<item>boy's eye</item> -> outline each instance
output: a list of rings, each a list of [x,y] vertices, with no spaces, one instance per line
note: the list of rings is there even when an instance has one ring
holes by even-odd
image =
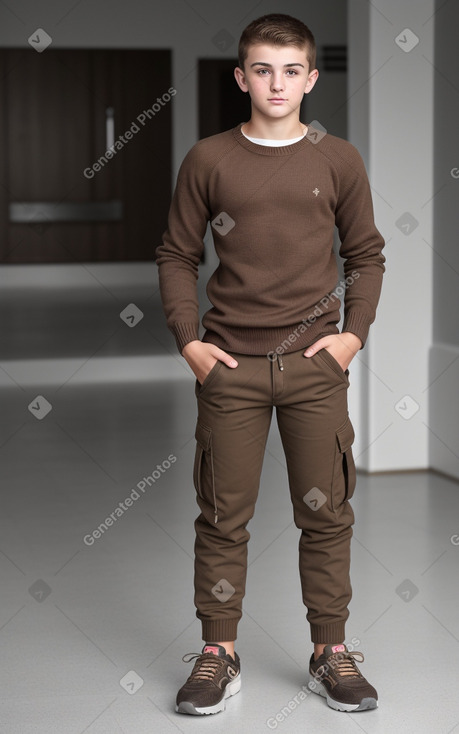
[[[260,75],[265,75],[264,72],[270,73],[268,69],[260,69],[256,72]],[[288,75],[297,75],[297,71],[293,69],[288,69],[287,72]]]

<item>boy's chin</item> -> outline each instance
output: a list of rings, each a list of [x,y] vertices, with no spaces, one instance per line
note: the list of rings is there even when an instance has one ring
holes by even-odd
[[[284,105],[272,105],[267,108],[257,109],[259,115],[267,120],[292,120],[295,115],[292,116],[292,112],[291,108]],[[299,120],[299,115],[297,115],[297,116]]]

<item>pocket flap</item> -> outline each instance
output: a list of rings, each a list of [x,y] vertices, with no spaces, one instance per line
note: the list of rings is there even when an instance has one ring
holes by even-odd
[[[349,417],[344,424],[338,429],[336,433],[339,446],[341,453],[345,453],[352,445],[354,441],[355,436],[353,427]]]
[[[211,444],[212,430],[206,426],[198,422],[196,428],[195,432],[195,436],[196,440],[199,444],[205,451],[209,451]]]

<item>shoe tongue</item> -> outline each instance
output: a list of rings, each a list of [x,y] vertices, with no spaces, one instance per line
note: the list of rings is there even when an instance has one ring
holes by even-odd
[[[212,653],[220,657],[224,657],[226,655],[226,651],[224,647],[220,645],[216,644],[208,644],[203,647],[202,653]]]
[[[347,652],[347,647],[343,644],[339,644],[337,645],[327,645],[324,649],[324,653],[327,658],[331,655],[337,653],[343,653]]]

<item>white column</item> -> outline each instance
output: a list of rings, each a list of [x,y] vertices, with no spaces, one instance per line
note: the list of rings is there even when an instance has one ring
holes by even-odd
[[[434,232],[431,244],[434,249],[433,276],[434,302],[433,343],[430,356],[429,421],[431,467],[459,479],[459,250],[457,246],[458,229],[459,179],[459,147],[457,141],[459,126],[459,56],[457,52],[457,29],[459,22],[459,3],[446,3],[436,0],[437,12],[435,18],[435,92],[434,119],[435,125],[434,148],[435,185],[434,214]]]
[[[376,321],[372,326],[366,347],[353,362],[350,411],[357,428],[355,451],[357,467],[371,472],[428,468],[428,356],[432,338],[432,250],[428,243],[432,243],[433,171],[433,70],[434,0],[387,0],[370,3],[366,0],[349,0],[349,139],[361,152],[366,162],[372,188],[377,225],[386,240],[386,272]]]

